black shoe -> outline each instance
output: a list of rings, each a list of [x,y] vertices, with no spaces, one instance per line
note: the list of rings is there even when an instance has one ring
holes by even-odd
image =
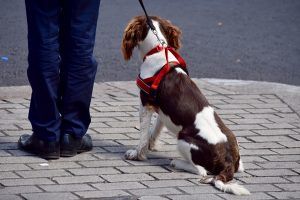
[[[45,159],[58,159],[60,156],[60,147],[58,142],[47,142],[39,139],[32,135],[26,134],[24,134],[20,136],[18,143],[19,148],[23,150],[37,155]]]
[[[81,138],[74,138],[72,135],[68,134],[64,134],[62,138],[61,137],[60,145],[61,149],[60,150],[60,156],[65,157],[71,157],[77,155],[77,153],[87,152],[88,151],[92,150],[93,146],[92,143],[92,139],[90,135],[88,134],[85,135]]]

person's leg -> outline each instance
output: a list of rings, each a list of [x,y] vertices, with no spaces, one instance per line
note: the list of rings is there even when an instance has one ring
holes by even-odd
[[[60,140],[60,116],[57,105],[58,99],[59,69],[59,64],[60,60],[59,53],[59,40],[58,42],[59,25],[60,5],[59,0],[25,0],[28,28],[28,62],[29,64],[27,72],[32,91],[29,113],[28,117],[32,125],[33,133],[32,137],[29,135],[22,135],[19,141],[20,147],[26,150],[31,150],[42,156],[47,157],[48,153],[54,152],[53,158],[59,157],[59,151],[57,155],[57,147],[55,144]]]
[[[61,65],[61,91],[62,97],[61,106],[62,122],[61,129],[63,149],[67,146],[64,142],[68,143],[70,140],[74,139],[82,143],[82,138],[90,142],[91,142],[90,137],[83,137],[86,133],[91,120],[89,109],[91,100],[94,81],[97,69],[97,63],[93,57],[93,53],[99,8],[100,0],[66,0],[62,2],[63,6],[63,16],[61,19],[61,32],[60,36],[61,44],[61,56],[62,60]],[[72,156],[76,153],[74,151],[70,154],[64,154],[61,156]]]

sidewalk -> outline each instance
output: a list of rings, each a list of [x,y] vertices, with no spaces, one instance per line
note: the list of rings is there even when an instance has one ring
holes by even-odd
[[[157,152],[151,152],[147,161],[128,161],[123,159],[123,155],[126,150],[135,146],[139,142],[138,104],[138,90],[134,82],[110,82],[95,84],[91,108],[92,122],[88,132],[92,135],[94,143],[93,151],[78,155],[72,158],[63,158],[49,162],[19,150],[16,142],[21,134],[30,132],[30,125],[27,119],[30,91],[29,86],[4,88],[0,88],[0,199],[28,199],[32,200],[81,199],[85,198],[96,199],[147,199],[151,200],[168,199],[211,199],[215,200],[222,199],[300,199],[300,87],[271,83],[244,81],[204,79],[194,79],[224,121],[235,133],[241,147],[241,154],[246,169],[244,173],[236,174],[235,178],[251,191],[251,196],[241,197],[223,193],[208,185],[200,184],[195,175],[173,169],[169,167],[170,160],[179,156],[176,150],[176,140],[165,129],[161,135]]]

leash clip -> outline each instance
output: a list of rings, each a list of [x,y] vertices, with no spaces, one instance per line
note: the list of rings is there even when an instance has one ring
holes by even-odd
[[[163,46],[161,47],[167,47],[167,43],[162,39],[159,37],[157,32],[155,28],[153,31],[151,28],[151,30],[156,37],[158,42]]]

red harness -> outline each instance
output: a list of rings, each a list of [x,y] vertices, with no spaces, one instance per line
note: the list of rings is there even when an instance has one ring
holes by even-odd
[[[172,68],[173,67],[169,65],[168,52],[169,51],[173,54],[178,61],[176,65],[180,66],[185,72],[186,70],[186,64],[182,57],[172,48],[170,47],[164,47],[160,45],[158,45],[147,53],[143,59],[144,61],[146,57],[159,52],[163,50],[165,50],[166,61],[167,61],[165,65],[153,76],[145,79],[142,79],[139,74],[136,80],[136,83],[139,88],[147,94],[152,96],[155,100],[156,96],[155,94],[159,84],[163,78]]]

